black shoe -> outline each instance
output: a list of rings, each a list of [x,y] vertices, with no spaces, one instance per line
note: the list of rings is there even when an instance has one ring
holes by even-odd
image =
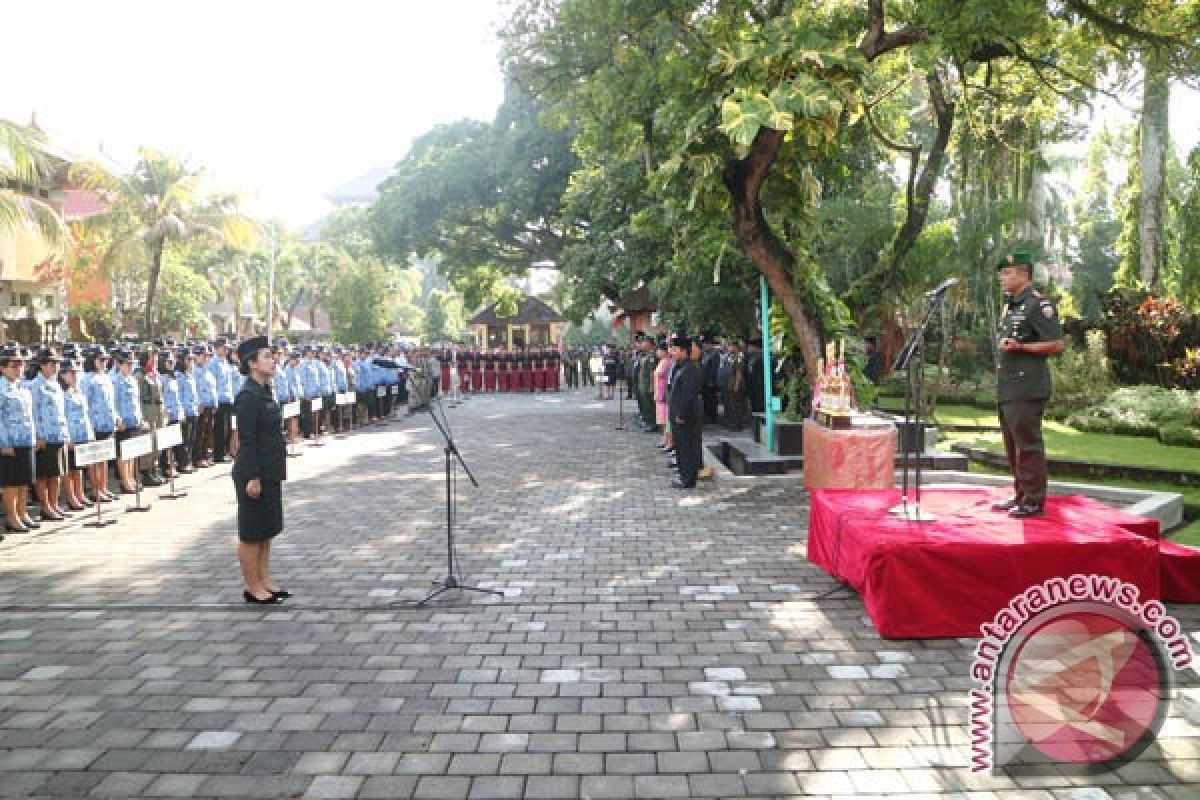
[[[249,604],[270,605],[275,605],[282,604],[282,599],[276,595],[272,594],[271,598],[263,599],[259,599],[248,591],[244,590],[243,593],[244,601]]]
[[[41,527],[40,523],[31,520],[30,522],[25,523],[27,529],[38,529]]]
[[[1024,502],[1011,509],[1007,515],[1012,518],[1027,518],[1040,516],[1044,515],[1044,507],[1040,504]]]
[[[43,511],[40,516],[42,521],[52,522],[59,521],[63,521],[68,518],[64,515],[49,513]]]
[[[696,485],[695,481],[686,482],[678,478],[677,478],[671,482],[671,488],[683,490],[684,489],[694,489]]]
[[[273,590],[271,592],[274,597],[281,599],[285,599],[291,597],[292,593],[290,591],[283,589]]]
[[[1021,500],[1019,496],[1014,496],[1005,501],[993,503],[990,508],[995,511],[1009,511],[1017,507],[1021,504]]]
[[[22,525],[14,526],[6,522],[5,527],[5,531],[11,533],[27,533],[31,530],[29,528]]]

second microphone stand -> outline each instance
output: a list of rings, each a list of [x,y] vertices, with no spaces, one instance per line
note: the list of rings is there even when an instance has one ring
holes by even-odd
[[[463,584],[457,572],[455,543],[454,538],[454,522],[456,514],[455,480],[456,464],[461,466],[473,487],[479,487],[478,483],[468,466],[463,459],[451,434],[448,420],[443,424],[431,406],[430,415],[444,440],[445,471],[446,532],[447,575],[443,580],[434,582],[436,589],[414,605],[418,607],[424,606],[449,590],[457,590],[504,596],[504,592],[497,590]],[[445,411],[440,395],[436,398],[436,404],[444,417]]]
[[[933,521],[935,517],[920,507],[922,460],[924,449],[924,434],[922,422],[924,362],[924,340],[929,323],[944,299],[944,291],[935,291],[928,296],[928,304],[924,317],[918,327],[913,331],[897,356],[893,370],[906,370],[904,418],[904,430],[900,440],[902,451],[902,490],[901,503],[889,509],[889,514],[913,521]],[[909,503],[910,443],[917,448],[916,457],[914,489],[914,503]]]

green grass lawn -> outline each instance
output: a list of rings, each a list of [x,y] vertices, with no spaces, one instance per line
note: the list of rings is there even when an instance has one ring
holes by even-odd
[[[1047,421],[1043,428],[1047,451],[1050,457],[1082,460],[1097,463],[1119,464],[1194,472],[1200,471],[1200,448],[1164,445],[1148,437],[1123,436],[1081,432],[1060,423]],[[947,432],[941,437],[946,446],[957,443],[966,443],[972,446],[1003,453],[1002,439],[999,433],[961,433]]]
[[[1169,538],[1178,543],[1195,547],[1200,547],[1200,520],[1197,520],[1170,533]]]

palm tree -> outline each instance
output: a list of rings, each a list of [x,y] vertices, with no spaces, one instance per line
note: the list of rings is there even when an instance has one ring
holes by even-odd
[[[118,232],[108,250],[110,254],[118,254],[125,245],[136,242],[149,262],[143,325],[144,332],[151,335],[155,329],[154,304],[165,249],[171,243],[202,235],[219,239],[230,247],[249,247],[256,238],[256,225],[239,211],[237,198],[231,195],[210,195],[203,191],[203,171],[190,168],[182,159],[144,147],[139,153],[139,161],[130,174],[114,178],[88,170],[81,172],[83,182],[90,187],[104,190],[113,196],[115,202],[111,211],[97,219],[95,223],[108,225]]]
[[[37,131],[0,119],[0,232],[15,230],[30,225],[37,229],[48,246],[58,253],[72,240],[68,227],[55,209],[29,192],[20,191],[21,187],[35,189],[44,183],[51,170],[43,145],[43,139]]]

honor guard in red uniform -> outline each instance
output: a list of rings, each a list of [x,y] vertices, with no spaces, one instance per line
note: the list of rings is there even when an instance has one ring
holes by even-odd
[[[483,366],[484,384],[485,391],[491,393],[496,391],[497,387],[497,376],[496,372],[497,360],[497,352],[494,350],[484,352]]]
[[[484,365],[484,354],[478,347],[471,350],[471,376],[472,390],[476,393],[481,393],[484,389],[484,379],[483,375]]]
[[[545,374],[542,348],[534,348],[531,354],[531,364],[532,382],[531,391],[536,392],[544,391],[545,387]]]
[[[436,356],[439,363],[440,381],[441,394],[445,395],[450,392],[451,380],[451,373],[450,369],[451,359],[450,353],[444,349]]]
[[[470,392],[470,363],[468,353],[465,349],[457,353],[457,365],[459,380],[459,390],[461,394],[465,395]]]

